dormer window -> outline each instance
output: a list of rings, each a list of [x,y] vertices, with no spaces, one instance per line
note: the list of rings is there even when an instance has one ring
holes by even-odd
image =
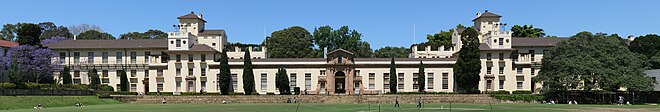
[[[338,64],[341,64],[342,62],[342,55],[338,55]]]
[[[182,40],[178,39],[176,41],[176,47],[181,47],[181,41]]]
[[[499,45],[503,45],[503,38],[499,38]]]

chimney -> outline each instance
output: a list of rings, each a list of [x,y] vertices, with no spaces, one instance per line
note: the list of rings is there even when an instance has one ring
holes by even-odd
[[[200,14],[198,15],[201,20],[203,16],[202,17],[202,13],[198,13]]]
[[[477,12],[476,17],[478,17],[482,14],[480,12]]]
[[[327,58],[327,47],[324,47],[323,50],[323,54],[324,58]]]

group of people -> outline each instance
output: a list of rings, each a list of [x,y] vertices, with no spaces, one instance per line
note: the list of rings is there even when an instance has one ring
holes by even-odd
[[[297,103],[297,99],[294,95],[293,99],[293,101],[291,97],[287,98],[287,103]]]
[[[419,97],[417,101],[417,108],[421,108],[422,106],[422,97]],[[395,103],[394,107],[400,107],[399,101],[399,97],[397,96],[396,95]]]

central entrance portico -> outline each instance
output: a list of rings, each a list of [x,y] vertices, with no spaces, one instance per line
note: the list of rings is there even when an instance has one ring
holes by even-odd
[[[354,71],[355,71],[354,64],[353,53],[342,49],[338,49],[328,53],[326,60],[327,61],[326,72],[327,76],[319,76],[320,80],[319,81],[319,85],[325,85],[325,89],[327,89],[326,94],[331,95],[345,95],[356,94],[356,90],[359,91],[363,90],[360,85],[357,90],[355,84],[361,85],[361,76],[357,76]]]

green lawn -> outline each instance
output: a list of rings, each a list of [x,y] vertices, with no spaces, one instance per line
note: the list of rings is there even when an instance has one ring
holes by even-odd
[[[297,104],[110,104],[108,105],[91,105],[83,107],[74,107],[73,105],[65,107],[47,107],[41,110],[31,109],[8,110],[8,112],[32,112],[36,111],[51,112],[69,112],[73,111],[78,112],[295,112]],[[510,111],[529,112],[545,112],[568,111],[578,111],[582,112],[587,111],[598,112],[609,111],[632,112],[656,112],[660,111],[660,106],[644,105],[623,106],[611,105],[570,105],[560,104],[556,105],[536,104],[496,104],[492,105],[492,110],[490,110],[491,105],[475,104],[452,104],[452,112],[477,111],[512,112]],[[369,112],[371,106],[371,112],[378,112],[378,104],[300,104],[299,111],[304,112]],[[421,109],[416,108],[414,104],[402,104],[400,108],[393,108],[393,104],[381,105],[381,112],[391,112],[395,111],[400,112],[449,112],[449,104],[429,104]]]
[[[100,99],[95,96],[0,96],[0,110],[17,109],[33,108],[35,106],[40,103],[45,106],[50,107],[54,107],[73,106],[78,102],[82,103],[86,105],[90,105],[113,104],[119,104],[120,102],[110,99]]]

